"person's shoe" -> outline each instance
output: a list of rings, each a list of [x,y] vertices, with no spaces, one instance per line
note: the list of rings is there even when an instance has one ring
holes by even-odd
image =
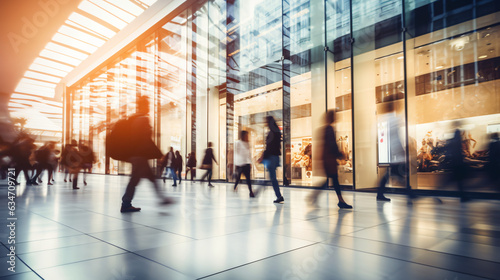
[[[382,195],[383,196],[377,196],[376,200],[378,201],[389,202],[392,200],[388,198]]]
[[[166,197],[164,198],[163,198],[161,202],[158,204],[162,205],[165,205],[174,204],[175,202],[172,198]]]
[[[178,185],[176,184],[171,185],[174,187],[175,187]]]
[[[164,177],[163,179],[163,183],[166,183],[166,179]]]
[[[87,184],[87,182],[85,180],[84,183],[85,187]]]
[[[78,187],[73,187],[74,190],[81,189]]]
[[[122,213],[131,212],[137,212],[141,211],[141,208],[135,207],[131,206],[133,205],[127,206],[123,206],[122,204],[120,212]]]
[[[67,179],[64,179],[64,182],[67,182]]]
[[[348,203],[343,202],[339,202],[338,205],[339,208],[344,209],[350,209],[354,208],[352,206],[347,204]]]
[[[255,197],[255,195],[252,191],[249,195],[251,198]]]
[[[214,187],[214,184],[213,186],[210,182],[208,185],[210,187]]]
[[[49,186],[54,184],[50,182],[46,184],[49,185]]]
[[[281,197],[277,199],[274,201],[272,202],[275,203],[282,203],[280,204],[284,203],[284,199],[282,195]]]

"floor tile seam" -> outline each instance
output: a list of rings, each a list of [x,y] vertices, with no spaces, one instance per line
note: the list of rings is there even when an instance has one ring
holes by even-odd
[[[443,270],[450,271],[458,273],[486,279],[491,279],[486,277],[470,273],[463,272],[451,269],[449,269],[442,267],[431,265],[419,262],[417,262],[414,260],[406,260],[394,257],[368,252],[362,250],[345,247],[332,244],[325,244],[321,241],[322,244],[331,246],[350,250],[367,254],[385,258],[392,259],[408,263],[411,263],[424,266],[429,267],[435,268]],[[430,251],[426,249],[416,248],[415,249],[426,251]],[[408,247],[410,246],[406,246],[404,247]],[[431,251],[429,252],[433,252],[435,251]],[[441,253],[443,252],[439,252],[437,253]],[[484,262],[488,262],[490,261],[486,261]],[[405,245],[400,245],[403,246]],[[410,247],[413,248],[415,247]],[[447,254],[450,255],[452,254]],[[485,260],[480,260],[483,261]]]
[[[144,227],[146,227],[157,230],[161,231],[165,233],[168,233],[183,237],[187,238],[192,239],[191,241],[199,240],[199,239],[189,236],[188,236],[173,232],[167,230],[154,227],[155,226],[144,225]]]
[[[355,239],[361,239],[369,241],[377,242],[382,243],[399,246],[403,247],[407,247],[413,249],[420,250],[428,252],[435,253],[443,254],[452,256],[459,257],[467,258],[480,261],[485,262],[496,264],[500,264],[500,262],[493,261],[489,260],[481,259],[474,257],[467,256],[455,254],[439,251],[423,248],[414,247],[402,244],[394,243],[389,242],[385,241],[376,240],[360,237],[351,236],[347,235],[341,235],[344,236],[351,237]],[[330,243],[326,243],[323,241],[319,243],[323,243],[329,245],[341,247]],[[350,250],[354,250],[356,249],[352,249]]]
[[[127,252],[123,252],[115,254],[114,254],[98,257],[91,258],[77,261],[70,262],[62,264],[46,267],[40,268],[36,270],[40,271],[50,269],[52,269],[63,266],[72,265],[85,262],[97,260],[106,258],[111,257],[123,255],[127,254]],[[37,275],[39,274],[35,272]],[[43,279],[41,276],[40,277]]]
[[[32,272],[36,275],[41,279],[44,280],[44,278],[40,275],[30,266],[25,262],[21,256],[16,254],[16,255],[18,259],[19,260]],[[6,245],[4,244],[3,244],[4,246]],[[18,274],[20,273],[15,273]],[[3,275],[2,277],[4,277]]]
[[[107,244],[122,250],[126,252],[131,252],[120,247],[110,243],[101,239],[91,235],[91,233],[86,233],[77,229],[73,228],[69,226],[66,226],[82,234],[83,235],[89,236],[89,237]],[[46,218],[53,221],[57,223],[61,223],[60,222],[53,220],[49,218]],[[73,246],[67,246],[70,247],[74,247],[79,246],[81,245],[77,245]]]
[[[55,248],[40,250],[33,251],[21,253],[18,255],[25,255],[33,253],[44,252],[42,251],[61,249],[65,249],[78,246],[92,244],[97,243],[100,241],[98,240],[94,240],[92,241],[87,243],[71,245],[64,246]],[[43,240],[36,240],[38,241],[51,240],[49,239],[45,239]],[[27,242],[22,242],[25,243],[29,243],[29,241]],[[51,238],[54,239],[59,239],[57,238]],[[22,244],[21,242],[19,245]]]
[[[303,246],[293,249],[289,250],[266,257],[256,260],[240,265],[226,269],[223,270],[218,272],[207,275],[202,277],[196,278],[196,280],[206,279],[206,278],[214,276],[232,270],[259,262],[272,258],[285,254],[298,250],[302,249],[319,244],[322,244],[319,242],[314,242],[314,243]]]
[[[454,240],[449,238],[451,236],[457,232],[446,232],[450,234],[445,237],[440,237],[425,235],[414,234],[408,233],[408,235],[415,236],[423,237],[436,238],[446,240]],[[381,225],[376,225],[378,226],[374,226],[361,229],[354,231],[356,232],[347,233],[350,234],[360,231],[364,230],[373,229],[373,227],[377,227]],[[352,227],[357,227],[355,226],[354,226]],[[402,227],[401,225],[400,227]]]
[[[20,242],[19,243],[19,244],[32,242],[36,242],[49,240],[59,238],[63,238],[72,237],[85,234],[86,233],[79,232],[78,233],[69,235],[59,236],[47,238],[31,240],[27,240]]]

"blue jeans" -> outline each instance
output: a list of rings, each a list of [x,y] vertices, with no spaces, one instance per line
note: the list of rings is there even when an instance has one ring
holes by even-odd
[[[282,196],[280,191],[279,186],[276,175],[276,169],[279,165],[279,156],[273,155],[270,156],[264,160],[265,162],[266,167],[268,170],[272,184],[276,196],[279,198]]]
[[[176,185],[177,178],[175,170],[173,167],[167,167],[167,173],[168,171],[172,174],[172,178],[174,182],[174,185]]]

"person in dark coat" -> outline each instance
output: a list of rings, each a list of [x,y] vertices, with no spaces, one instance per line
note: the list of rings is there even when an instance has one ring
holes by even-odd
[[[205,181],[204,180],[208,175],[208,186],[211,187],[215,187],[211,184],[212,174],[212,164],[213,160],[217,165],[217,162],[213,154],[212,143],[213,142],[208,142],[208,147],[205,151],[205,155],[203,159],[201,169],[204,169],[208,171],[202,176],[201,181]]]
[[[80,147],[79,151],[82,158],[83,179],[84,185],[87,185],[86,176],[87,178],[87,173],[91,173],[93,164],[94,164],[96,160],[94,152],[90,146],[85,144],[81,144]]]
[[[269,130],[266,139],[266,145],[265,150],[259,161],[260,162],[264,163],[264,164],[268,170],[274,191],[277,199],[272,202],[276,203],[284,203],[284,199],[280,191],[279,186],[276,175],[276,168],[280,165],[281,145],[281,132],[273,116],[267,116],[266,120]]]
[[[53,167],[51,160],[51,154],[55,148],[55,144],[53,142],[49,142],[38,149],[35,153],[35,158],[37,162],[34,167],[36,172],[34,176],[31,180],[32,180],[33,184],[37,184],[37,180],[43,171],[43,170],[47,170],[48,174],[48,185],[52,185]]]
[[[121,212],[136,212],[142,210],[140,208],[132,206],[132,200],[134,196],[136,188],[141,178],[146,178],[151,181],[157,194],[162,199],[161,204],[169,204],[174,202],[171,199],[164,196],[158,185],[154,174],[148,162],[149,159],[157,159],[163,157],[161,152],[152,140],[152,128],[150,124],[148,116],[149,112],[149,101],[147,97],[142,96],[137,99],[137,113],[132,117],[133,119],[130,129],[132,132],[131,147],[136,147],[131,151],[131,155],[128,160],[132,165],[132,170],[131,177],[126,189],[125,193],[122,198]]]
[[[350,209],[353,207],[347,204],[343,198],[341,192],[341,190],[338,178],[338,166],[337,159],[343,158],[343,154],[340,151],[337,144],[335,132],[333,127],[334,123],[335,112],[331,110],[327,112],[325,117],[326,123],[325,127],[323,129],[323,146],[322,155],[323,165],[326,177],[326,181],[322,188],[325,189],[328,187],[330,178],[333,180],[333,185],[338,198],[338,208]],[[313,204],[316,203],[318,197],[322,190],[318,190],[313,192],[309,197],[309,201]]]
[[[181,155],[179,151],[176,151],[175,154],[175,170],[177,177],[179,180],[179,184],[181,183],[182,179],[181,172],[182,174],[183,164],[183,160]]]
[[[467,176],[468,169],[466,164],[464,160],[465,159],[464,150],[462,144],[463,141],[462,136],[462,132],[460,129],[461,124],[459,120],[454,122],[455,129],[453,138],[448,141],[446,149],[446,160],[448,161],[449,167],[451,170],[451,181],[456,183],[459,193],[460,198],[462,202],[467,201],[468,199],[465,194],[464,186],[464,182]]]
[[[27,186],[34,183],[30,178],[29,172],[32,170],[32,166],[30,162],[30,157],[32,153],[36,146],[34,144],[34,140],[26,134],[21,134],[14,143],[11,150],[11,155],[13,159],[15,167],[15,183],[19,185],[17,179],[21,171],[23,171]]]
[[[188,156],[187,160],[186,169],[185,180],[187,180],[187,177],[188,173],[191,173],[191,181],[193,181],[193,177],[195,176],[196,168],[196,164],[197,164],[195,152],[191,152],[193,153],[189,153]]]

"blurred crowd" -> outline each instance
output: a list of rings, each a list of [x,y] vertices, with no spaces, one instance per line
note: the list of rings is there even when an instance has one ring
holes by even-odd
[[[65,173],[64,181],[67,182],[69,174],[69,180],[73,182],[73,188],[77,189],[78,175],[82,170],[85,174],[91,171],[92,165],[95,161],[95,157],[91,148],[82,141],[78,144],[74,139],[70,144],[65,145],[62,149],[58,148],[59,144],[54,141],[50,141],[37,145],[33,137],[26,133],[22,132],[11,142],[6,142],[0,135],[0,178],[6,179],[9,169],[15,169],[15,174],[14,183],[19,185],[20,175],[22,172],[27,185],[37,185],[42,183],[42,174],[46,171],[48,180],[47,185],[52,185],[55,181],[54,175],[57,170]],[[87,184],[86,179],[84,174],[84,184]]]

